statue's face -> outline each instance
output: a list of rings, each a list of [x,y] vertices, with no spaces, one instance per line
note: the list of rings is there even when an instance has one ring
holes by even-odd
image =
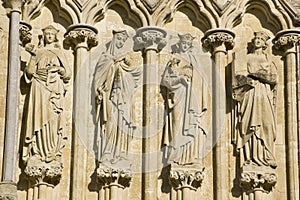
[[[260,36],[256,36],[253,41],[254,43],[255,48],[261,48],[266,45],[264,44],[266,43],[264,39]]]
[[[115,36],[115,46],[119,49],[123,47],[125,43],[125,42],[127,39],[127,37],[122,33],[116,33]]]
[[[182,52],[186,52],[187,51],[191,48],[192,44],[192,42],[190,41],[181,40],[179,43],[180,48]]]
[[[44,35],[44,39],[46,43],[46,44],[50,44],[54,42],[55,42],[56,38],[56,31],[54,30],[45,30]]]

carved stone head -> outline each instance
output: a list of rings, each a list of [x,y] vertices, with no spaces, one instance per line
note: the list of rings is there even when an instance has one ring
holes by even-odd
[[[195,37],[194,37],[189,33],[185,34],[178,34],[180,40],[178,44],[181,52],[185,52],[189,50],[192,47],[193,41]]]
[[[254,37],[252,41],[253,45],[254,48],[256,49],[261,48],[266,49],[267,47],[267,42],[270,38],[268,34],[262,31],[258,31],[260,32],[254,32]]]
[[[43,29],[42,28],[44,41],[45,46],[46,44],[50,44],[54,42],[58,42],[57,35],[57,33],[60,31],[54,27],[55,26],[50,25],[48,26]]]
[[[115,47],[119,49],[123,47],[125,43],[125,42],[128,38],[129,36],[126,30],[113,30],[114,40]]]

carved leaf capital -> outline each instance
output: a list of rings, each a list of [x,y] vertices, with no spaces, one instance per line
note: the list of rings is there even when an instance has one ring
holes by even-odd
[[[144,27],[146,28],[141,28],[137,30],[136,36],[134,38],[136,48],[134,49],[140,50],[144,50],[153,49],[157,51],[161,51],[166,45],[167,43],[166,38],[167,34],[166,31],[160,28],[156,27]]]
[[[193,190],[197,190],[201,185],[204,178],[204,168],[200,169],[193,169],[189,168],[185,169],[183,168],[177,169],[175,168],[170,170],[170,174],[169,179],[171,183],[176,190],[179,189],[187,187]]]
[[[63,164],[59,161],[55,160],[49,163],[43,162],[41,161],[37,158],[33,157],[28,163],[24,171],[30,181],[35,185],[41,184],[42,183],[46,183],[54,186],[54,185],[58,184],[62,175],[63,168]]]
[[[231,50],[234,46],[234,42],[235,34],[229,30],[225,29],[212,29],[214,30],[207,31],[205,34],[204,38],[202,39],[203,43],[203,47],[212,52],[214,52],[216,48],[224,44],[226,48],[226,50]]]
[[[276,35],[276,36],[273,41],[274,44],[276,49],[285,51],[296,46],[296,45],[300,43],[300,30],[285,30],[280,32]]]
[[[97,46],[98,42],[97,35],[98,32],[97,29],[91,26],[87,25],[74,25],[69,27],[66,34],[65,35],[65,44],[69,46],[74,50],[75,50],[80,46],[87,48],[89,50],[93,47]]]
[[[245,191],[248,193],[258,189],[262,190],[264,192],[268,193],[270,192],[277,182],[277,177],[275,173],[271,172],[259,172],[251,171],[241,172],[240,183],[240,185],[244,191]]]
[[[115,169],[107,167],[103,165],[100,165],[97,170],[97,175],[99,182],[100,182],[104,185],[108,186],[112,184],[116,184],[123,188],[128,187],[129,187],[132,177],[131,171],[128,169]]]

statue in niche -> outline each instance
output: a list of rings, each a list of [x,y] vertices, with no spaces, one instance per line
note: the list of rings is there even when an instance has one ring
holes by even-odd
[[[189,33],[187,34],[179,35],[179,42],[172,46],[172,58],[168,63],[163,75],[162,81],[162,85],[166,87],[166,92],[164,96],[166,104],[166,113],[167,111],[164,133],[163,143],[167,148],[167,153],[166,155],[168,164],[175,165],[192,165],[201,164],[204,138],[207,132],[207,121],[206,117],[208,96],[207,87],[201,75],[200,63],[193,44],[194,37]]]
[[[63,113],[65,109],[64,100],[66,91],[66,87],[71,77],[71,70],[63,51],[59,48],[57,36],[58,30],[54,27],[50,25],[43,29],[43,36],[38,48],[36,48],[31,44],[26,45],[26,50],[32,54],[29,62],[24,71],[24,76],[27,83],[31,83],[29,98],[27,119],[26,128],[26,134],[23,151],[23,159],[25,163],[34,162],[51,163],[52,161],[56,161],[60,162],[61,152],[63,145],[64,117]]]
[[[96,100],[96,121],[100,124],[101,136],[101,144],[99,144],[99,162],[107,166],[119,165],[120,166],[130,166],[130,161],[128,158],[128,152],[129,144],[136,126],[133,124],[132,115],[133,115],[131,95],[134,90],[138,85],[137,84],[141,77],[142,73],[140,67],[136,67],[134,62],[130,53],[130,41],[128,33],[126,30],[114,30],[112,40],[106,47],[106,51],[101,54],[97,63],[94,80]]]
[[[236,99],[240,104],[239,109],[239,119],[238,128],[240,136],[237,142],[237,148],[241,154],[242,161],[243,166],[267,166],[273,168],[277,166],[274,155],[274,142],[276,138],[275,106],[275,92],[277,79],[276,66],[268,57],[265,51],[269,37],[265,32],[255,32],[254,37],[251,43],[254,51],[247,55],[247,76],[241,75],[236,75],[237,86],[234,86],[234,92]]]

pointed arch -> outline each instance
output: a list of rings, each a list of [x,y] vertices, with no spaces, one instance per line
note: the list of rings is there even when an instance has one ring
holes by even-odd
[[[53,16],[54,22],[59,23],[66,28],[71,25],[74,24],[79,23],[79,21],[78,14],[75,13],[73,9],[66,4],[65,5],[65,1],[53,0],[49,1],[46,1],[48,2],[44,5],[53,13]]]
[[[115,11],[122,17],[124,24],[128,25],[136,29],[140,27],[145,26],[148,24],[147,20],[144,14],[137,8],[133,2],[124,0],[114,1],[116,0],[107,0],[107,1],[93,5],[86,14],[85,22],[88,24],[92,24],[93,25],[103,19],[106,11],[109,9],[111,9]]]
[[[201,2],[192,0],[187,1],[181,0],[180,0],[175,2],[170,2],[170,4],[165,8],[163,9],[166,10],[159,15],[158,14],[156,25],[159,26],[163,26],[168,23],[172,21],[174,16],[177,11],[181,12],[187,15],[191,21],[194,26],[198,28],[203,32],[213,28],[217,28],[218,24],[218,20],[215,15],[211,13],[211,11],[206,8]]]
[[[75,13],[74,9],[65,3],[65,1],[53,0],[47,0],[43,1],[39,1],[41,2],[34,8],[30,8],[33,9],[31,12],[28,16],[29,23],[33,20],[39,17],[43,8],[48,8],[52,14],[53,17],[55,22],[59,23],[66,28],[70,25],[75,24],[73,23],[78,23],[79,19],[78,16],[80,15],[77,13]]]
[[[232,28],[236,26],[241,23],[244,14],[248,13],[253,15],[257,17],[262,23],[263,26],[268,29],[275,34],[276,33],[281,30],[290,28],[291,26],[291,22],[286,15],[287,15],[283,8],[279,5],[277,1],[265,0],[245,0],[240,3],[237,7],[236,11],[227,16],[227,20],[225,22],[225,26],[228,28]],[[262,19],[266,20],[267,23],[263,23]]]

